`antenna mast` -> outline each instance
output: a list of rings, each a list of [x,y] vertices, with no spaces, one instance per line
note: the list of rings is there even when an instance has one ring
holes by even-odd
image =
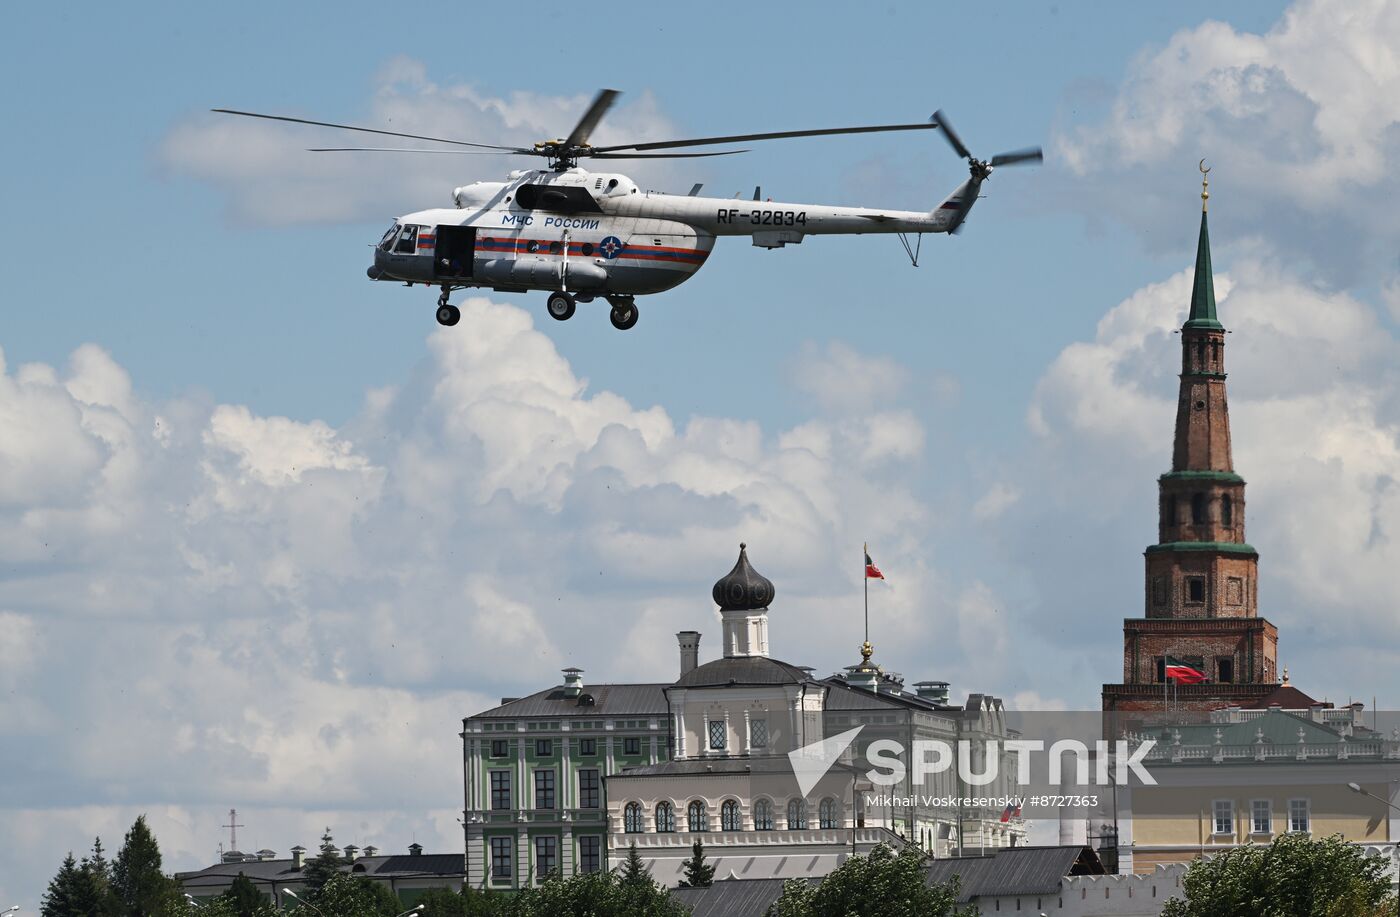
[[[238,851],[236,836],[237,827],[247,827],[237,823],[236,809],[231,808],[229,812],[229,824],[221,826],[230,830],[230,851]]]

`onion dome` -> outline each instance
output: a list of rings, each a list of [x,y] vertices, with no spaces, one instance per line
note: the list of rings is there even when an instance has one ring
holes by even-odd
[[[772,582],[754,570],[750,564],[746,552],[746,544],[741,543],[739,557],[733,569],[725,576],[716,582],[712,590],[713,601],[723,610],[749,611],[767,608],[771,604],[775,591]]]

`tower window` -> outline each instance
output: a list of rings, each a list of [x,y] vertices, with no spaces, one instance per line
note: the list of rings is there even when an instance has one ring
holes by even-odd
[[[1233,658],[1229,657],[1222,657],[1217,659],[1217,681],[1220,683],[1229,684],[1234,682]]]
[[[1152,595],[1153,605],[1158,607],[1166,605],[1168,601],[1168,584],[1166,576],[1158,576],[1153,578],[1152,583]]]
[[[1219,371],[1220,365],[1220,348],[1221,346],[1219,341],[1212,342],[1212,361],[1216,370]]]
[[[1198,493],[1193,495],[1191,506],[1192,524],[1199,525],[1206,523],[1206,499],[1204,494]]]
[[[1173,495],[1167,495],[1162,497],[1162,516],[1165,524],[1169,526],[1174,526],[1178,524],[1177,501]]]
[[[1206,360],[1205,341],[1196,341],[1196,356],[1197,368],[1199,369],[1203,368]]]
[[[1228,494],[1221,495],[1221,520],[1223,525],[1228,526],[1233,526],[1233,504],[1232,497]]]
[[[1194,603],[1203,603],[1205,600],[1205,578],[1198,576],[1186,577],[1187,597],[1187,601]]]

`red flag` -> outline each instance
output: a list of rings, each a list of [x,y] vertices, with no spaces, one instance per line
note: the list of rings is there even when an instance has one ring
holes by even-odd
[[[1193,666],[1167,655],[1164,665],[1165,677],[1179,684],[1196,684],[1204,682],[1206,678],[1205,673]]]
[[[869,554],[868,547],[865,551],[865,576],[867,579],[872,578],[885,579],[884,575],[874,563]]]
[[[1000,822],[1005,823],[1009,822],[1012,817],[1020,818],[1021,814],[1021,805],[1014,801],[1010,801],[1006,806],[1000,818]]]

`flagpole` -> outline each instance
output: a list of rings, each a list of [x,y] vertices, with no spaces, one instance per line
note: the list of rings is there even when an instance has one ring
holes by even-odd
[[[869,577],[868,565],[864,562],[868,556],[868,543],[863,543],[862,570],[862,578],[864,590],[864,642],[869,644],[868,587]]]

